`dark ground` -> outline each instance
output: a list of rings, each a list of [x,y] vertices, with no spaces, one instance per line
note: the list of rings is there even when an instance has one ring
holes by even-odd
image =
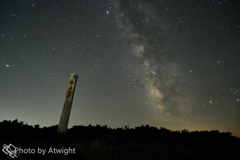
[[[4,144],[9,145],[10,143],[14,146],[24,149],[31,149],[36,152],[32,154],[28,153],[28,154],[21,153],[16,159],[43,159],[48,160],[52,159],[57,160],[73,159],[90,160],[94,159],[109,160],[153,160],[157,159],[166,160],[190,160],[194,159],[199,160],[211,160],[215,159],[238,160],[240,159],[240,139],[236,137],[232,136],[230,132],[221,133],[217,131],[188,132],[187,130],[177,131],[171,131],[164,128],[158,129],[147,125],[130,129],[125,126],[125,128],[112,129],[106,126],[96,125],[98,126],[75,126],[68,130],[67,134],[63,135],[56,134],[57,129],[57,125],[49,127],[39,128],[39,125],[29,126],[15,120],[14,122],[6,121],[0,122],[0,142],[3,148]],[[54,149],[70,148],[71,150],[75,149],[75,155],[73,152],[66,155],[63,153],[47,153],[50,148]],[[1,151],[0,160],[13,159]],[[47,150],[44,156],[38,153],[38,148]]]

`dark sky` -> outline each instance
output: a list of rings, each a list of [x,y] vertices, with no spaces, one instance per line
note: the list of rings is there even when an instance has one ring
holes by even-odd
[[[0,121],[15,119],[26,122],[30,125],[40,124],[41,127],[54,125],[58,125],[71,73],[78,74],[78,80],[75,92],[69,124],[69,128],[75,125],[107,125],[113,128],[120,127],[128,124],[132,127],[148,124],[157,127],[163,127],[173,130],[181,130],[185,128],[189,130],[218,130],[222,132],[230,131],[236,136],[240,137],[240,42],[240,2],[224,0],[210,0],[194,1],[190,0],[148,1],[127,1],[111,0],[107,1],[53,0],[37,0],[33,1],[15,0],[0,0],[0,7],[0,107]]]

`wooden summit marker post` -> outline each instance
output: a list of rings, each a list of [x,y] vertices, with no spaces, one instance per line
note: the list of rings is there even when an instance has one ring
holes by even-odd
[[[70,80],[67,91],[66,95],[66,99],[65,99],[63,107],[61,116],[60,121],[58,127],[57,133],[66,133],[67,131],[68,124],[70,116],[71,109],[73,100],[74,93],[76,85],[77,79],[78,79],[78,75],[75,74],[71,74]]]

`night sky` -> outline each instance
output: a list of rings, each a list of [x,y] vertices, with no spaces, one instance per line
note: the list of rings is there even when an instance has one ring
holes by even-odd
[[[190,0],[128,1],[110,0],[106,1],[54,0],[37,0],[33,1],[15,0],[0,0],[0,7],[0,121],[16,119],[26,122],[30,125],[38,124],[42,127],[47,126],[58,125],[65,98],[70,77],[72,73],[78,74],[78,78],[68,127],[70,128],[75,125],[107,125],[113,128],[129,125],[130,128],[142,125],[148,124],[158,128],[163,127],[172,130],[181,130],[185,128],[190,131],[199,130],[218,130],[222,132],[232,132],[234,136],[240,137],[240,11],[240,2],[236,0],[210,0],[194,1]]]

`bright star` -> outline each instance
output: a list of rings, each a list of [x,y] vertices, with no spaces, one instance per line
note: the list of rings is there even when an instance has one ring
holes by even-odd
[[[9,65],[6,65],[6,67],[9,67]]]
[[[107,14],[109,14],[109,11],[107,11]]]

